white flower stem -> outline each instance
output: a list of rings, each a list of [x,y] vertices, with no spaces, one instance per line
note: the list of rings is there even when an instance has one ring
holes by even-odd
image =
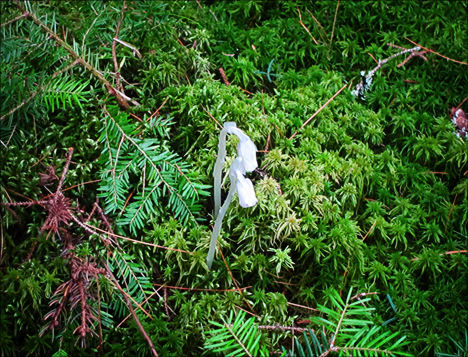
[[[220,133],[219,139],[218,150],[218,154],[216,162],[214,168],[214,174],[213,172],[214,180],[214,218],[216,219],[219,213],[221,205],[221,193],[222,171],[224,162],[226,154],[226,136],[227,132],[224,128]]]
[[[210,270],[211,266],[214,259],[214,255],[216,247],[217,239],[220,232],[222,226],[222,222],[224,217],[236,191],[236,185],[237,177],[231,184],[229,192],[227,197],[217,216],[214,227],[211,237],[209,249],[207,257],[207,265]],[[215,187],[215,193],[216,191],[216,185]]]

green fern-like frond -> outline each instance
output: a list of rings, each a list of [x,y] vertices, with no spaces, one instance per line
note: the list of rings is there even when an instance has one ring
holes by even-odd
[[[110,108],[104,117],[100,140],[104,145],[101,157],[101,162],[105,163],[105,168],[101,173],[102,180],[100,189],[102,192],[100,196],[105,198],[107,212],[113,213],[118,212],[121,217],[119,221],[120,225],[128,226],[133,233],[144,227],[151,215],[156,216],[164,214],[164,207],[166,203],[173,214],[185,224],[191,222],[196,224],[197,215],[202,207],[197,202],[200,195],[210,195],[205,191],[209,186],[200,184],[190,172],[190,167],[182,161],[180,157],[168,150],[164,138],[141,139],[137,138],[136,126],[130,120],[126,113],[118,112],[116,108]]]
[[[118,280],[122,282],[121,285],[125,293],[132,298],[132,300],[138,303],[142,303],[146,299],[147,295],[153,293],[153,287],[148,276],[146,275],[145,271],[141,265],[135,261],[134,257],[117,251],[108,259],[108,266]],[[128,308],[126,302],[120,294],[115,294],[110,306],[115,311],[117,316],[122,316],[127,312]]]
[[[205,348],[209,349],[213,349],[214,352],[221,352],[230,357],[243,356],[269,356],[269,353],[265,345],[260,344],[260,340],[263,335],[258,331],[257,326],[254,322],[255,318],[253,316],[245,321],[246,313],[241,311],[234,320],[234,318],[232,310],[227,321],[222,318],[223,324],[211,321],[212,324],[219,327],[219,329],[206,332],[213,336],[205,341]]]
[[[320,356],[327,351],[338,351],[340,356],[359,356],[363,355],[368,356],[394,355],[409,356],[412,355],[401,351],[401,348],[407,344],[405,340],[407,336],[400,337],[398,332],[393,333],[381,326],[372,326],[371,313],[374,309],[365,305],[370,299],[366,297],[359,298],[367,294],[361,294],[351,297],[352,293],[351,288],[344,302],[336,290],[332,290],[327,296],[333,308],[329,308],[323,305],[318,305],[318,310],[328,317],[312,317],[311,322],[317,324],[330,332],[330,338],[328,338],[322,333],[321,339],[323,344],[318,343],[318,338],[310,331],[313,336],[312,343],[316,349],[315,355],[311,349],[309,339],[305,335],[306,346],[308,347],[303,351],[310,351],[303,356],[311,357]]]
[[[81,101],[87,101],[85,95],[90,93],[84,89],[89,85],[90,81],[78,80],[72,78],[67,75],[62,76],[58,76],[51,81],[44,90],[44,100],[47,110],[52,112],[61,107],[64,109],[68,106],[72,107],[75,102],[79,107],[83,107]]]

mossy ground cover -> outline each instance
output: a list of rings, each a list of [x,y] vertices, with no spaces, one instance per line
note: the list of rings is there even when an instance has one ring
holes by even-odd
[[[258,325],[317,328],[311,308],[332,303],[334,289],[345,298],[351,288],[358,293],[369,293],[373,324],[406,337],[405,353],[424,355],[466,353],[465,338],[467,326],[468,164],[468,140],[457,137],[449,116],[453,106],[468,111],[468,8],[462,1],[316,1],[221,1],[163,1],[99,2],[45,2],[19,3],[70,46],[72,53],[28,16],[6,23],[22,14],[16,2],[2,2],[1,183],[2,218],[0,350],[3,356],[40,355],[150,355],[152,351],[142,327],[160,356],[217,355],[203,345],[215,323],[243,309],[256,316]],[[212,176],[221,124],[232,120],[257,144],[260,172],[251,174],[259,203],[245,210],[234,201],[226,215],[212,269],[207,269],[206,258],[212,226]],[[66,205],[78,219],[59,222],[55,230],[44,224],[55,206],[41,201],[56,191],[70,146],[75,149],[63,185]],[[363,101],[351,94],[364,72],[403,49],[416,47],[410,40],[431,50],[405,61],[411,53],[394,58],[377,71]],[[261,341],[271,353],[292,345],[293,330],[264,330]],[[86,286],[86,293],[69,301],[65,284]],[[237,139],[229,137],[227,164],[235,157]],[[26,208],[11,204],[30,199],[43,202]],[[103,235],[92,226],[145,244]],[[130,314],[125,296],[130,297],[141,327]],[[100,271],[86,280],[84,266],[89,270],[108,267],[110,271]],[[84,311],[97,318],[83,322]],[[108,85],[83,63],[101,73]]]

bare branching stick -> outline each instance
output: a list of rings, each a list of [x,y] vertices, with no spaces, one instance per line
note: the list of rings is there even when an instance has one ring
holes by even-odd
[[[404,60],[403,62],[398,65],[399,67],[407,63],[412,57],[417,56],[421,57],[427,61],[427,58],[423,55],[428,51],[417,52],[421,50],[421,47],[416,47],[408,49],[388,43],[387,45],[393,47],[399,48],[403,50],[383,60],[378,60],[378,65],[366,74],[365,71],[361,71],[361,81],[356,85],[355,89],[351,92],[354,96],[358,96],[359,98],[364,99],[365,97],[365,93],[370,90],[373,78],[376,72],[383,66],[391,60],[399,56],[407,53],[411,53],[409,57]]]
[[[115,97],[120,106],[127,109],[129,106],[128,102],[121,96],[107,79],[95,68],[89,63],[82,58],[64,41],[53,31],[48,27],[34,14],[26,11],[19,1],[13,0],[17,5],[20,10],[25,14],[27,13],[27,17],[30,17],[34,23],[40,27],[46,32],[61,46],[77,61],[82,65],[98,80],[103,83],[109,93]]]

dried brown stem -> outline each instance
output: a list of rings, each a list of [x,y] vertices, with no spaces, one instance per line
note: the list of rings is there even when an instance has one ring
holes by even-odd
[[[446,255],[448,255],[462,253],[467,253],[468,251],[466,250],[460,250],[456,251],[450,251],[438,254],[441,256]],[[412,258],[411,261],[415,261],[420,259],[416,257],[417,258]]]
[[[168,101],[169,97],[166,97],[166,98],[158,109],[147,119],[146,118],[146,122],[147,122],[151,119],[157,114],[159,114],[160,109],[164,106],[167,101]]]
[[[310,310],[315,311],[319,311],[319,310],[305,306],[289,302],[287,302],[287,304],[292,306],[299,307],[301,308]]]
[[[299,22],[301,25],[307,32],[311,37],[316,45],[318,45],[318,44],[317,40],[313,37],[309,30],[304,24],[303,22],[299,20]]]
[[[146,242],[142,241],[140,241],[129,238],[115,234],[101,229],[90,225],[85,223],[84,224],[82,223],[84,227],[88,227],[89,228],[106,234],[109,236],[122,239],[136,243],[151,246],[158,248],[180,252],[185,253],[192,255],[193,255],[193,252],[189,252],[184,250],[173,248],[166,247]],[[99,234],[94,232],[93,232],[93,234]]]
[[[216,122],[220,128],[221,129],[223,129],[223,126],[208,112],[202,104],[202,107],[204,110],[208,115],[208,116]]]
[[[312,17],[318,25],[321,28],[325,35],[328,41],[328,36],[326,32],[320,23],[309,10],[307,10]],[[327,42],[323,37],[320,31],[319,32],[319,33],[323,41],[323,42]]]

